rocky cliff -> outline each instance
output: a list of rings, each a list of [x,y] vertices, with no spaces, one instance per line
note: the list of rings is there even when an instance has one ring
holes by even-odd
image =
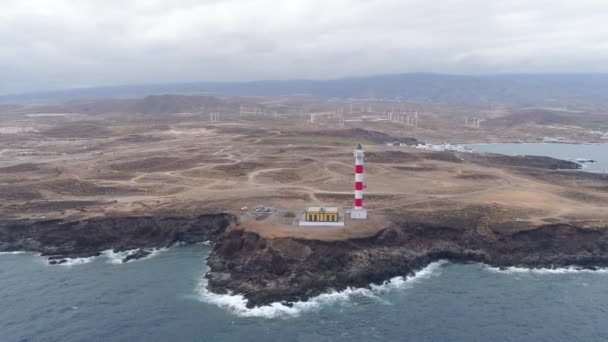
[[[105,250],[123,251],[144,248],[157,248],[170,246],[177,242],[194,243],[206,241],[215,241],[230,226],[235,222],[235,218],[228,214],[206,214],[195,217],[147,217],[143,216],[131,217],[95,218],[79,221],[48,220],[44,221],[0,221],[0,251],[9,251],[24,250],[36,252],[53,258],[82,257],[94,256]]]
[[[211,269],[207,276],[210,290],[221,293],[231,292],[243,294],[248,300],[248,306],[256,306],[278,301],[286,302],[304,300],[330,289],[340,290],[349,287],[365,287],[372,283],[379,283],[396,276],[408,275],[439,259],[461,262],[474,261],[500,267],[519,266],[534,268],[548,268],[573,265],[589,268],[608,265],[608,229],[596,230],[581,229],[571,225],[548,225],[511,233],[480,234],[475,230],[456,223],[451,226],[402,221],[370,238],[328,242],[287,238],[275,239],[266,239],[254,233],[241,230],[230,230],[218,240],[207,262]]]
[[[209,290],[219,293],[233,292],[243,294],[248,300],[249,307],[278,301],[289,302],[308,299],[330,289],[340,290],[349,287],[364,287],[398,276],[408,275],[439,259],[461,262],[476,261],[499,267],[516,266],[535,268],[549,268],[573,265],[590,269],[608,265],[608,227],[600,229],[586,229],[566,224],[554,224],[534,227],[524,224],[520,227],[496,227],[492,230],[476,228],[465,219],[435,220],[393,220],[389,227],[368,238],[333,241],[323,241],[288,238],[268,239],[239,227],[234,216],[227,214],[208,214],[195,217],[131,217],[95,218],[79,221],[0,221],[0,251],[28,250],[41,253],[56,263],[61,263],[62,258],[95,256],[108,249],[116,251],[138,250],[124,261],[148,255],[144,249],[170,246],[178,242],[193,243],[212,240],[215,245],[207,261],[211,269],[207,275]]]

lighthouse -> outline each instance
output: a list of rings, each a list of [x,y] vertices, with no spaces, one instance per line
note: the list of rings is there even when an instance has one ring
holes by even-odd
[[[364,151],[360,143],[354,151],[355,163],[355,192],[354,207],[351,211],[351,219],[367,219],[367,210],[363,206],[363,188],[364,190],[363,180]]]

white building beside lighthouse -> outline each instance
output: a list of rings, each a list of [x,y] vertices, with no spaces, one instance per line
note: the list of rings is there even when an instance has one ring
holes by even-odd
[[[351,211],[351,219],[367,219],[367,210],[363,206],[363,191],[364,187],[363,180],[363,172],[364,158],[365,154],[362,147],[359,143],[354,151],[355,163],[355,192],[354,207]]]

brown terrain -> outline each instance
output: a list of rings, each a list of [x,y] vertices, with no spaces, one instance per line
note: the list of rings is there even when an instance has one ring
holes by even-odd
[[[543,110],[477,109],[473,116],[485,118],[478,129],[464,126],[464,109],[410,106],[420,112],[418,128],[385,119],[391,104],[373,103],[375,111],[350,113],[347,104],[307,99],[246,99],[248,105],[258,108],[258,114],[240,114],[240,99],[221,99],[207,96],[187,97],[164,96],[135,100],[114,100],[72,103],[56,106],[12,108],[3,112],[0,136],[0,250],[30,249],[57,258],[90,255],[112,248],[119,250],[165,246],[178,242],[219,241],[210,258],[210,287],[216,291],[236,290],[247,295],[253,306],[276,300],[307,298],[330,287],[359,286],[416,270],[428,261],[442,257],[481,261],[500,266],[518,264],[534,267],[568,264],[603,265],[608,246],[604,244],[608,222],[608,176],[577,171],[578,164],[544,157],[513,157],[455,152],[429,152],[412,147],[419,142],[539,141],[546,137],[574,141],[604,141],[591,127],[608,127],[607,115],[590,112],[588,122]],[[365,198],[370,220],[354,222],[347,218],[344,228],[301,228],[294,219],[306,206],[329,205],[349,209],[353,196],[353,148],[360,142],[366,150]],[[343,128],[333,113],[338,105],[346,114]],[[259,204],[273,209],[263,216],[252,211]],[[313,121],[299,113],[304,106],[317,115]],[[120,232],[123,222],[137,222],[136,227]],[[209,110],[221,113],[218,121],[210,121]],[[312,279],[310,271],[323,273],[324,279]],[[562,245],[565,257],[552,258]],[[251,275],[254,269],[263,273],[258,278]],[[322,263],[318,255],[334,262]],[[591,254],[580,257],[581,249]],[[386,146],[399,141],[402,146]],[[389,266],[377,268],[384,261]]]

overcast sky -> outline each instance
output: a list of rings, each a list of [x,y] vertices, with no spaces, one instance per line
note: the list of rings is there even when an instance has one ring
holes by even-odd
[[[474,74],[513,72],[608,72],[608,1],[602,0],[324,0],[0,0],[0,94],[57,88],[144,83],[310,78],[320,79],[385,73],[430,72]]]

